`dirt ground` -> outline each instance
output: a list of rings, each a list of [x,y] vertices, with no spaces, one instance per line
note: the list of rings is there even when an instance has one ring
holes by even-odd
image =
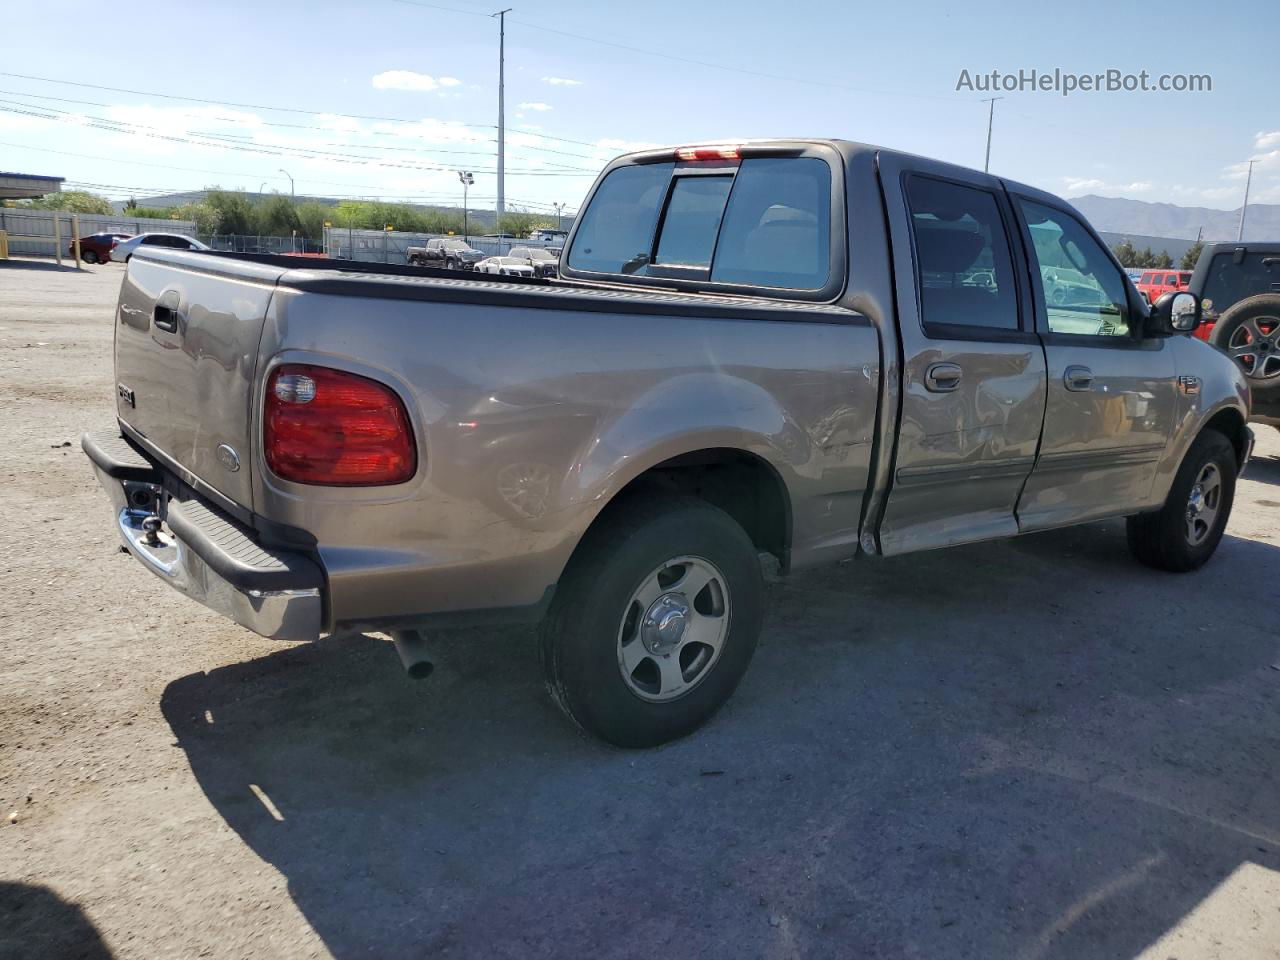
[[[579,737],[546,699],[527,630],[445,635],[438,672],[426,683],[407,681],[386,641],[357,634],[296,646],[260,639],[169,591],[118,549],[110,515],[77,444],[80,432],[112,423],[111,317],[121,266],[71,269],[0,263],[0,520],[0,651],[0,957],[685,957],[1258,958],[1280,956],[1280,432],[1260,427],[1258,451],[1217,558],[1192,576],[1161,575],[1129,561],[1122,524],[1108,523],[1005,542],[819,570],[769,587],[769,618],[754,665],[734,700],[704,732],[661,750],[622,753]]]

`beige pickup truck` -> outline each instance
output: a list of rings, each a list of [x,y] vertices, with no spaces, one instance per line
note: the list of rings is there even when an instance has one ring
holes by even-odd
[[[1196,569],[1217,549],[1251,445],[1246,379],[1228,358],[1185,334],[1200,318],[1195,296],[1172,293],[1148,308],[1091,226],[1064,200],[991,175],[876,147],[836,140],[786,140],[652,150],[615,159],[598,178],[565,246],[559,278],[463,278],[451,272],[275,257],[140,249],[129,265],[115,317],[116,425],[83,438],[126,548],[163,582],[260,634],[293,641],[357,629],[390,633],[412,675],[430,672],[427,630],[507,620],[538,622],[548,687],[572,720],[616,745],[655,745],[697,729],[729,697],[749,665],[764,616],[761,554],[772,554],[784,573],[843,558],[885,556],[1124,516],[1137,559],[1172,572]]]

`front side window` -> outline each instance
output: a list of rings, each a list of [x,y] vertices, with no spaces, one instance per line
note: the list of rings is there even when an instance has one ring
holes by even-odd
[[[1001,214],[995,196],[989,191],[919,176],[911,178],[907,188],[914,237],[921,302],[922,320],[926,327],[947,326],[984,327],[1008,330],[1019,329],[1018,310],[1011,256]]]
[[[1076,218],[1062,211],[1023,199],[1020,203],[1031,236],[1034,254],[1041,281],[1041,305],[1050,333],[1114,337],[1130,337],[1127,301],[1122,275],[1100,245]]]

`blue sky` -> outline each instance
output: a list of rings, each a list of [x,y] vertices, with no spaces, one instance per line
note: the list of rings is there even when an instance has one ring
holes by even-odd
[[[1213,90],[1199,93],[1012,92],[996,106],[991,170],[1066,196],[1093,193],[1230,209],[1240,206],[1244,160],[1257,157],[1251,201],[1280,203],[1280,115],[1274,108],[1277,67],[1271,3],[1249,0],[1217,13],[1201,2],[1127,6],[1086,0],[1069,5],[914,3],[652,2],[646,4],[543,0],[514,8],[507,29],[508,203],[543,210],[560,201],[575,209],[605,159],[636,146],[771,136],[835,136],[877,143],[981,168],[986,134],[985,92],[955,91],[960,72],[1019,71],[1210,73]],[[474,168],[480,202],[495,194],[497,23],[468,0],[413,3],[404,0],[181,3],[134,0],[122,7],[60,19],[55,58],[48,43],[7,43],[0,70],[145,92],[125,93],[0,75],[0,169],[59,175],[117,197],[207,186],[289,190],[288,170],[300,194],[460,200],[456,167]],[[26,16],[30,3],[0,0],[0,24]],[[155,92],[222,102],[204,104],[157,97]]]

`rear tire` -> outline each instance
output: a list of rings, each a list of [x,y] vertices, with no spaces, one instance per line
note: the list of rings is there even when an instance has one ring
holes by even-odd
[[[1157,512],[1129,517],[1127,521],[1128,544],[1135,558],[1147,566],[1172,572],[1187,572],[1201,567],[1214,553],[1222,537],[1232,508],[1239,465],[1234,448],[1226,437],[1214,430],[1205,430],[1193,442],[1177,472],[1164,506]]]
[[[82,251],[81,259],[88,264],[95,265],[99,263],[100,259],[96,252],[92,250]]]
[[[689,734],[709,720],[734,692],[754,653],[763,617],[763,581],[756,549],[742,528],[726,513],[694,497],[633,497],[609,507],[609,513],[591,528],[561,579],[549,614],[540,629],[541,656],[548,691],[566,715],[586,731],[621,748],[652,747]]]

